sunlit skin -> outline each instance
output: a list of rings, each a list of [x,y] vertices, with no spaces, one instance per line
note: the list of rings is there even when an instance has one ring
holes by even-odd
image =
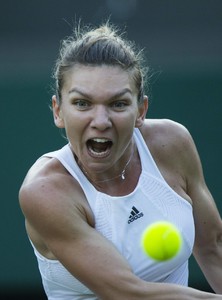
[[[147,110],[147,97],[144,97],[144,102],[138,105],[138,93],[132,78],[132,74],[118,67],[102,66],[75,66],[65,75],[65,83],[62,89],[62,97],[60,106],[54,95],[52,101],[55,123],[58,128],[65,128],[66,134],[79,165],[92,181],[102,180],[111,178],[120,175],[135,148],[132,138],[134,127],[141,127]],[[87,141],[95,138],[99,141],[104,140],[110,141],[112,146],[102,153],[97,153],[90,151],[87,145]]]
[[[179,195],[192,204],[195,224],[195,243],[193,253],[201,267],[208,281],[217,293],[222,293],[221,284],[221,265],[222,261],[221,240],[222,225],[221,218],[211,194],[206,186],[199,156],[191,136],[184,126],[170,120],[156,119],[144,119],[147,109],[147,98],[145,97],[142,105],[138,107],[136,89],[129,73],[116,67],[75,67],[66,74],[65,84],[62,90],[62,101],[60,106],[54,95],[52,101],[55,124],[60,128],[65,128],[68,138],[82,170],[88,172],[87,176],[94,186],[98,188],[96,180],[110,179],[121,173],[133,150],[133,157],[127,170],[125,181],[118,177],[114,180],[104,182],[99,186],[99,190],[111,196],[126,196],[136,188],[140,176],[141,168],[139,156],[132,137],[134,127],[139,127],[144,139],[147,144],[157,165],[167,184]],[[36,248],[41,254],[49,259],[57,260],[63,264],[72,275],[82,282],[103,300],[142,300],[153,299],[176,300],[180,299],[187,300],[222,299],[220,295],[208,294],[182,286],[173,284],[146,282],[135,275],[127,261],[110,241],[101,234],[96,228],[97,220],[85,195],[84,190],[56,158],[43,157],[37,160],[30,169],[24,181],[19,194],[21,207],[26,217],[26,226],[29,237]],[[103,138],[112,142],[112,148],[107,147],[102,151],[91,151],[87,145],[87,141],[93,138]]]
[[[29,169],[19,190],[19,203],[25,218],[26,229],[36,257],[44,289],[48,298],[52,300],[59,299],[142,300],[222,300],[222,296],[203,292],[186,286],[189,282],[188,257],[192,253],[212,289],[217,293],[222,293],[222,226],[221,217],[211,194],[206,184],[200,158],[192,137],[186,127],[179,123],[169,119],[147,118],[148,100],[146,96],[138,99],[146,82],[146,72],[148,67],[143,52],[136,48],[134,42],[128,41],[118,34],[119,30],[107,22],[96,28],[82,27],[80,23],[74,30],[73,34],[62,41],[61,46],[53,74],[55,80],[56,92],[52,99],[52,107],[55,125],[63,130],[67,138],[62,148],[40,156]],[[180,226],[185,248],[177,259],[168,265],[161,264],[156,265],[147,257],[141,257],[141,234],[149,223],[160,218],[174,222]],[[143,216],[135,215],[131,224],[131,215],[134,205]],[[179,97],[176,102],[181,103]]]

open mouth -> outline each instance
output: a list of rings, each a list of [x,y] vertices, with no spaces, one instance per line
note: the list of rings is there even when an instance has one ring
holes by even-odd
[[[104,138],[92,138],[94,139],[89,139],[87,142],[87,147],[90,154],[95,157],[105,157],[110,153],[110,149],[111,149],[113,142],[109,140]]]

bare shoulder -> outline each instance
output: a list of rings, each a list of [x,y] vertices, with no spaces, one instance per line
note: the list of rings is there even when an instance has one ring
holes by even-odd
[[[64,204],[73,206],[80,203],[84,203],[85,197],[83,192],[81,188],[77,182],[56,158],[51,158],[43,157],[36,161],[33,165],[28,172],[20,189],[19,194],[19,198],[22,208],[27,209],[38,206],[42,207],[43,209],[51,207],[56,207],[53,209],[64,207]]]
[[[146,119],[142,128],[142,132],[145,134],[150,134],[148,133],[162,135],[166,136],[166,133],[168,137],[174,134],[181,136],[181,134],[185,134],[185,135],[189,134],[187,128],[183,125],[180,123],[170,119]]]
[[[191,162],[199,165],[199,158],[195,144],[191,135],[188,129],[183,125],[175,121],[168,119],[147,119],[141,129],[142,134],[155,160],[161,164],[161,163],[170,168],[174,165],[183,170],[188,172],[187,168]]]
[[[57,159],[53,158],[41,158],[31,167],[19,191],[19,199],[20,205],[30,229],[29,233],[34,233],[34,239],[37,238],[38,242],[40,241],[39,236],[42,240],[46,240],[55,234],[58,236],[68,234],[77,228],[74,220],[79,220],[89,225],[93,226],[93,218],[88,204],[81,188],[74,178],[69,174]]]
[[[40,203],[43,197],[42,205],[49,205],[49,201],[56,201],[57,197],[56,196],[60,190],[65,188],[65,185],[69,185],[71,178],[61,165],[56,159],[52,158],[48,158],[44,157],[37,160],[29,170],[20,189],[19,194],[19,198],[21,206],[25,208]]]
[[[190,147],[192,148],[194,146],[193,139],[188,129],[182,124],[172,120],[168,119],[148,119],[144,122],[144,126],[141,129],[141,131],[145,140],[150,146],[150,147],[154,149],[157,147],[159,149],[160,147],[170,150],[176,149],[179,150],[179,148]]]
[[[166,119],[149,119],[145,121],[144,125],[141,129],[141,132],[148,147],[156,163],[165,179],[172,188],[179,194],[191,202],[190,198],[193,200],[189,191],[191,191],[191,187],[195,181],[202,182],[201,185],[203,185],[203,172],[201,163],[197,149],[193,139],[188,129],[180,123]]]

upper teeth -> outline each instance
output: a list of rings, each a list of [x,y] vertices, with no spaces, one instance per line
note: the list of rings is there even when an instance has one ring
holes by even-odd
[[[92,140],[96,142],[103,143],[108,142],[108,140],[107,139],[99,138],[95,138]]]

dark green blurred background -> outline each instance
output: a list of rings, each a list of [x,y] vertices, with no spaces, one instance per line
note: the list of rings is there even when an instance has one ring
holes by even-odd
[[[61,39],[71,34],[73,25],[80,17],[83,23],[99,24],[108,18],[127,30],[129,38],[133,40],[141,47],[146,49],[147,62],[153,73],[150,83],[150,107],[148,118],[170,118],[182,123],[189,129],[194,138],[201,157],[207,183],[217,203],[218,208],[222,213],[221,168],[222,141],[221,137],[222,123],[221,115],[222,103],[222,0],[188,0],[184,1],[152,0],[85,0],[79,1],[59,0],[11,0],[1,1],[0,12],[0,62],[1,162],[1,233],[2,237],[0,247],[1,266],[0,271],[0,292],[3,299],[16,299],[19,295],[26,299],[45,299],[35,258],[25,232],[23,216],[18,205],[18,190],[28,169],[41,154],[60,147],[66,143],[54,125],[49,106],[52,94],[51,72],[58,53]],[[190,285],[205,290],[211,290],[193,258],[190,260]]]

